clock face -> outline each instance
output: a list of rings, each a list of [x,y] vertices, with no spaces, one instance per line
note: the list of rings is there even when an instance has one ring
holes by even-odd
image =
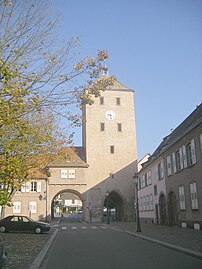
[[[116,116],[115,112],[111,110],[108,110],[105,114],[106,119],[110,120],[114,120]]]

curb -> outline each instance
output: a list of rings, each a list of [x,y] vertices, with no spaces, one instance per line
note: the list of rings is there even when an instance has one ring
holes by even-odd
[[[55,229],[54,233],[51,236],[44,247],[43,248],[35,259],[31,266],[27,269],[38,269],[40,266],[42,262],[50,247],[58,232],[58,229]]]
[[[172,249],[185,254],[202,260],[202,253],[188,249],[181,247],[168,243],[149,237],[132,232],[128,231],[126,231],[119,229],[107,226],[108,227],[111,229],[116,230],[114,231],[124,232],[132,236],[137,237],[150,242],[166,247],[170,249]]]

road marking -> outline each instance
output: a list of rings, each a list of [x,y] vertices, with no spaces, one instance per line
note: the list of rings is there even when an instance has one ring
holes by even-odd
[[[88,228],[84,226],[80,227],[83,229],[87,229]]]
[[[108,228],[104,226],[100,226],[100,228],[105,229],[106,229]]]
[[[90,227],[93,229],[97,229],[99,227],[93,226]]]
[[[77,229],[77,227],[76,226],[72,226],[71,229]]]
[[[65,230],[68,228],[64,226],[60,229]]]

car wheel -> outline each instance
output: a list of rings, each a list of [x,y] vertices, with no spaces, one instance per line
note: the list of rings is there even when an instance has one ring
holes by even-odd
[[[6,230],[5,226],[1,226],[0,229],[1,234],[2,233],[6,232]]]
[[[36,227],[35,229],[35,233],[38,234],[42,233],[42,231],[41,227]]]

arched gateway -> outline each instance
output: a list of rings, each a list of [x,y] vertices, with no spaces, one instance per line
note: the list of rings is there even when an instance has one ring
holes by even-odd
[[[103,209],[106,193],[110,192],[110,198],[115,204],[114,210],[116,220],[130,219],[134,219],[134,208],[135,192],[133,175],[137,172],[137,160],[136,137],[134,103],[134,91],[128,88],[116,80],[114,80],[113,85],[109,86],[102,92],[100,97],[95,98],[93,104],[84,106],[82,112],[83,116],[82,133],[83,142],[81,147],[67,147],[62,149],[52,162],[48,166],[49,178],[44,178],[44,175],[33,179],[29,188],[24,186],[23,192],[19,192],[14,195],[13,200],[14,208],[8,208],[8,214],[15,213],[30,215],[35,219],[43,219],[50,220],[53,215],[53,203],[54,199],[57,195],[67,191],[74,193],[81,199],[84,212],[84,218],[87,222],[91,217],[93,222],[103,220]],[[99,78],[101,80],[109,77],[104,75]]]

